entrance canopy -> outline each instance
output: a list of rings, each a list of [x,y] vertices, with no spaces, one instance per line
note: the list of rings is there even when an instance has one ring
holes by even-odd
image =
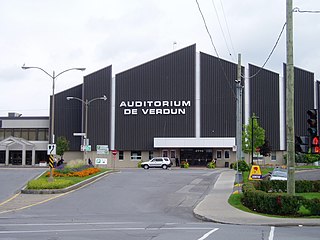
[[[154,148],[234,148],[235,144],[235,138],[154,138]]]
[[[10,136],[10,137],[7,138],[1,141],[0,142],[0,146],[10,147],[11,146],[15,144],[18,144],[22,146],[28,146],[33,147],[34,145],[34,144],[22,138],[18,138]]]
[[[0,142],[0,151],[2,147],[3,148],[4,148],[6,152],[5,157],[5,165],[9,165],[9,151],[15,149],[13,150],[18,150],[22,151],[22,160],[21,164],[24,165],[26,165],[26,151],[27,149],[31,149],[32,151],[32,163],[30,164],[34,165],[35,163],[35,144],[30,142],[26,140],[21,138],[18,138],[11,136],[1,141]]]

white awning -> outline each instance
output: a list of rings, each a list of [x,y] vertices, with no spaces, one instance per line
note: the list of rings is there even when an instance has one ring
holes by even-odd
[[[235,146],[235,138],[154,138],[154,148],[234,148]]]

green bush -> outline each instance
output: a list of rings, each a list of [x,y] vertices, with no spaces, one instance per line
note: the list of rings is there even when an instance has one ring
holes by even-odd
[[[243,185],[242,189],[244,194],[242,201],[244,205],[252,210],[257,212],[278,215],[298,215],[299,210],[302,205],[304,198],[299,196],[294,196],[278,193],[267,193],[263,191],[255,189],[254,184],[248,182]]]
[[[182,161],[180,165],[181,168],[189,168],[189,163],[185,161]]]
[[[255,181],[253,184],[256,189],[266,192],[286,192],[287,190],[287,181]],[[297,193],[316,192],[320,192],[320,181],[319,181],[318,181],[297,180],[296,182],[295,180],[295,190]]]
[[[141,165],[141,163],[144,161],[140,160],[137,165],[138,169],[139,168],[143,167]]]
[[[27,185],[27,189],[62,189],[72,185],[73,181],[64,179],[55,178],[53,182],[49,182],[47,181],[49,180],[40,178],[40,179],[33,180],[29,181]]]
[[[320,215],[320,199],[305,199],[303,205],[309,210],[311,215]]]
[[[216,167],[214,162],[210,162],[207,164],[207,168],[215,169],[214,168]]]
[[[245,160],[240,160],[236,162],[233,165],[233,169],[236,170],[237,170],[237,162],[238,164],[238,170],[241,172],[245,172],[250,170],[249,166]]]

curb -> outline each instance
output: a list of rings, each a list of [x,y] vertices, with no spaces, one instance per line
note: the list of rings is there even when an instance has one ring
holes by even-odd
[[[71,191],[72,191],[88,184],[98,180],[106,175],[110,174],[111,173],[120,172],[117,170],[110,170],[112,171],[107,171],[99,174],[95,176],[80,182],[76,184],[70,186],[66,188],[60,189],[42,189],[38,190],[34,189],[26,189],[27,185],[26,184],[20,192],[23,194],[58,194],[65,193]]]

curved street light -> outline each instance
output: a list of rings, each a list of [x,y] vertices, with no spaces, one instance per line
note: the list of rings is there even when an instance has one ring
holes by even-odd
[[[83,71],[87,68],[70,68],[65,70],[61,72],[56,75],[54,70],[52,75],[43,69],[39,67],[33,66],[25,66],[25,63],[22,67],[23,70],[34,69],[39,69],[51,78],[53,83],[52,88],[52,97],[51,116],[51,143],[53,144],[55,143],[54,126],[54,120],[55,94],[55,79],[62,74],[69,71],[74,70],[78,70]],[[53,169],[54,168],[50,167],[50,176],[48,180],[50,182],[54,181],[53,180]]]
[[[77,100],[81,102],[85,105],[85,138],[89,138],[87,136],[87,132],[88,116],[88,106],[94,101],[98,100],[102,100],[106,101],[107,99],[106,95],[101,96],[103,97],[97,97],[90,100],[86,99],[87,100],[83,100],[77,97],[69,96],[65,98],[68,100]]]
[[[73,68],[67,69],[61,72],[56,75],[54,70],[52,75],[43,69],[39,67],[33,66],[25,66],[25,63],[22,67],[23,70],[32,69],[38,69],[42,71],[46,74],[51,78],[53,83],[52,88],[52,100],[51,119],[51,133],[52,137],[51,139],[51,143],[55,144],[54,131],[54,119],[55,95],[55,79],[62,74],[69,71],[74,70],[78,70],[83,71],[87,68]]]

